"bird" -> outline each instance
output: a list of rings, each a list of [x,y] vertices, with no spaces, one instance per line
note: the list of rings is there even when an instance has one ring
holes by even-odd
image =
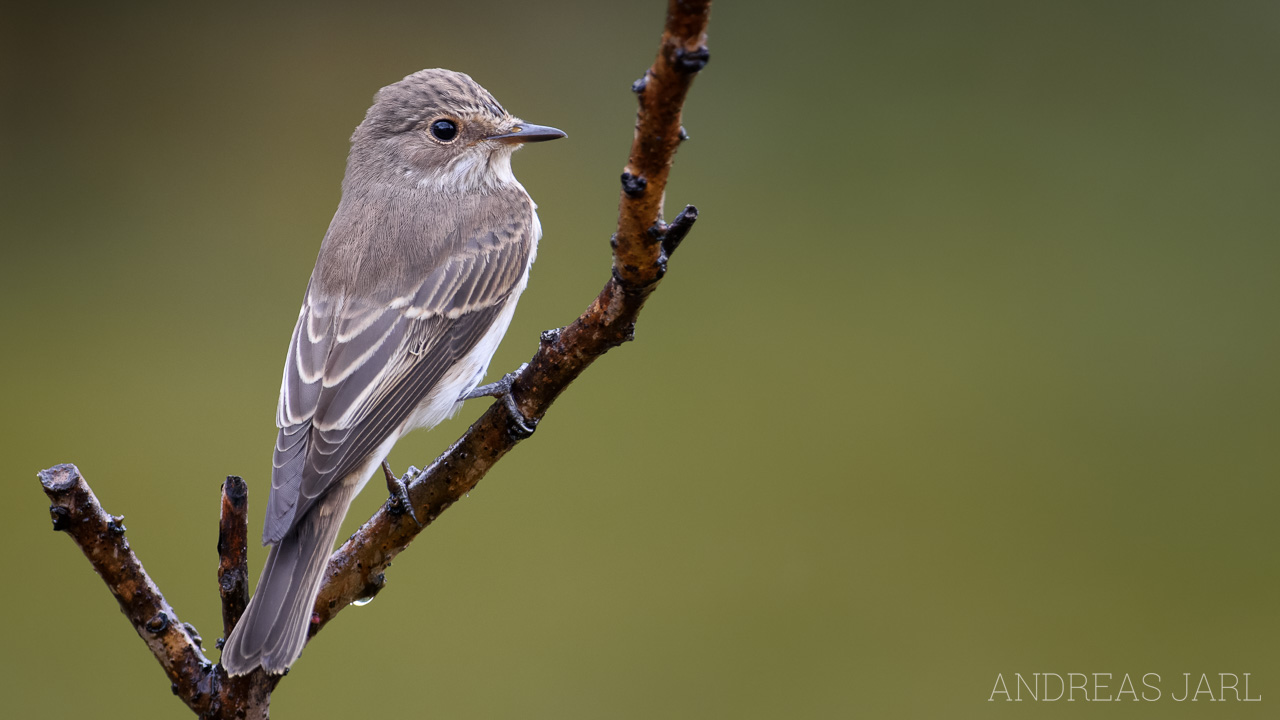
[[[465,399],[485,394],[510,399],[510,378],[479,388],[528,280],[542,230],[534,202],[512,173],[511,154],[523,144],[567,137],[562,130],[526,122],[508,113],[492,94],[465,74],[437,68],[419,71],[381,89],[352,136],[339,204],[322,242],[287,351],[276,415],[277,432],[263,536],[269,554],[252,599],[223,646],[220,661],[230,676],[246,674],[261,666],[268,674],[284,673],[301,655],[326,562],[352,500],[381,466],[392,494],[412,514],[403,482],[394,478],[384,460],[399,438],[413,429],[431,427],[455,414]]]

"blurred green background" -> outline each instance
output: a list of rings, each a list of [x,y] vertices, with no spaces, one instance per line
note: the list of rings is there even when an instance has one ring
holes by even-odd
[[[987,703],[997,673],[1161,673],[1163,701],[1106,705],[1108,717],[1266,717],[1280,700],[1277,605],[1280,486],[1280,12],[1274,2],[720,2],[712,15],[710,64],[692,91],[667,207],[696,203],[703,215],[641,319],[636,342],[609,353],[563,396],[537,431],[397,560],[376,603],[347,611],[312,644],[272,700],[277,716],[486,718],[1079,717],[1104,712],[1085,703]],[[496,376],[530,357],[540,330],[569,323],[602,286],[635,107],[628,87],[654,58],[664,11],[662,2],[154,6],[6,4],[0,24],[0,208],[4,399],[3,648],[0,675],[5,717],[180,717],[188,715],[84,558],[50,527],[36,470],[75,461],[110,512],[126,514],[131,543],[180,615],[200,628],[210,653],[221,623],[214,576],[218,484],[229,473],[249,480],[252,536],[261,528],[283,352],[320,240],[336,205],[349,136],[378,88],[424,66],[468,71],[517,115],[567,130],[570,140],[520,152],[515,171],[537,201],[546,233],[528,292],[492,368]],[[1261,703],[1173,703],[1183,673],[1248,672]],[[426,464],[484,408],[474,401],[452,422],[399,443],[394,467]],[[352,529],[385,498],[371,485],[347,520]]]

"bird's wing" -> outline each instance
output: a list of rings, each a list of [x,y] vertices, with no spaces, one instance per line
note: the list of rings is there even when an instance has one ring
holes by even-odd
[[[277,414],[278,435],[273,461],[272,486],[263,536],[264,543],[278,542],[316,500],[358,466],[410,415],[452,366],[476,346],[525,277],[534,241],[530,222],[510,223],[495,231],[464,221],[446,240],[448,248],[430,260],[417,281],[407,281],[391,300],[369,301],[351,292],[325,293],[318,290],[313,276],[289,346]]]

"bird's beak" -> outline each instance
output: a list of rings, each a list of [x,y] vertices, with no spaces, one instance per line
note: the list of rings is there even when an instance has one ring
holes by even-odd
[[[546,141],[567,137],[566,133],[556,128],[521,122],[510,128],[508,132],[501,134],[489,136],[486,139],[509,144],[517,144]]]

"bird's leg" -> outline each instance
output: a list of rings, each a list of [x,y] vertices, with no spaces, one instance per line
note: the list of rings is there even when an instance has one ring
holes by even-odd
[[[389,502],[391,514],[402,514],[407,511],[410,516],[419,527],[424,527],[416,516],[413,506],[409,498],[405,480],[395,477],[386,459],[382,463],[382,469],[386,478],[388,490],[390,494]]]
[[[463,401],[483,397],[490,397],[499,398],[504,395],[509,395],[511,387],[517,375],[527,367],[527,363],[523,363],[517,370],[507,374],[495,382],[479,386],[458,398]]]
[[[536,421],[531,421],[518,409],[511,392],[511,387],[517,375],[527,367],[527,363],[520,366],[517,370],[505,375],[500,379],[492,383],[477,387],[459,398],[462,401],[488,396],[501,400],[510,415],[517,433],[522,437],[530,437],[536,428]]]

